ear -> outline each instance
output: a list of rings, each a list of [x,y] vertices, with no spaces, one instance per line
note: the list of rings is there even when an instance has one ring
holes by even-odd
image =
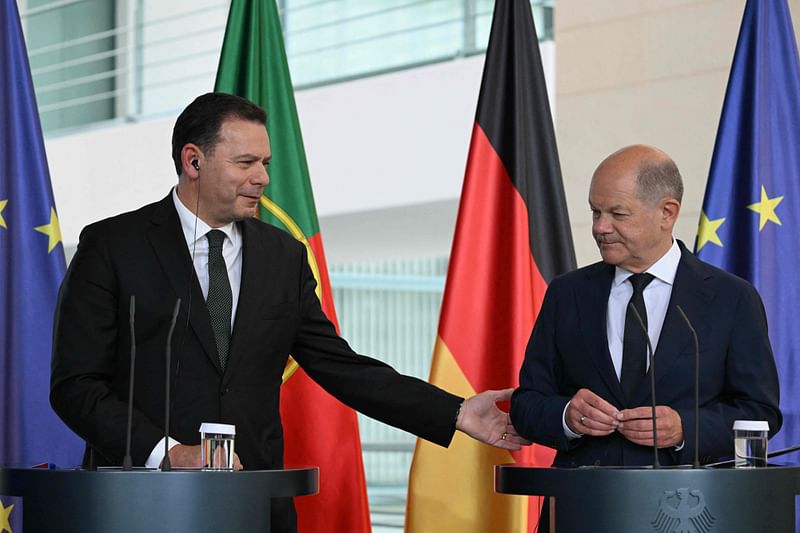
[[[196,180],[199,176],[199,168],[203,165],[204,157],[202,151],[198,146],[192,143],[188,143],[181,149],[181,158],[182,174],[191,180]],[[193,165],[193,162],[197,162],[197,165]]]
[[[677,220],[680,210],[681,205],[675,198],[662,198],[660,207],[662,227],[671,231]]]

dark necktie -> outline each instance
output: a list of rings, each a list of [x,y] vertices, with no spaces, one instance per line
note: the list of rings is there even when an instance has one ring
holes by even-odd
[[[633,395],[646,373],[647,343],[645,334],[629,304],[626,310],[623,343],[623,352],[620,382],[627,401],[631,401]],[[638,312],[644,324],[645,330],[647,329],[647,315],[643,295],[644,288],[654,279],[653,275],[646,273],[633,274],[628,279],[633,287],[633,292],[630,301]]]
[[[225,370],[228,357],[231,332],[232,292],[222,251],[225,234],[219,230],[212,230],[207,233],[209,248],[208,270],[209,282],[207,304],[218,352],[219,359],[222,370]]]

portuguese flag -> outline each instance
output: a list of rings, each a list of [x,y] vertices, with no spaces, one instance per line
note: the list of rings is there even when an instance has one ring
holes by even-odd
[[[267,110],[272,156],[270,167],[271,181],[261,199],[259,218],[289,232],[306,245],[310,265],[318,281],[318,295],[327,316],[338,328],[308,170],[277,10],[274,0],[232,0],[214,90],[245,97]],[[285,463],[287,467],[317,465],[321,468],[319,495],[295,499],[299,532],[357,533],[371,531],[360,442],[356,413],[324,391],[290,360],[285,371],[281,397],[281,414],[285,437]]]
[[[537,39],[529,1],[497,0],[486,57],[476,117],[473,129],[430,376],[431,382],[465,398],[484,390],[518,386],[518,375],[527,343],[549,282],[557,275],[576,267],[559,163]],[[483,445],[458,432],[448,450],[417,440],[409,484],[406,532],[414,533],[451,531],[480,533],[492,531],[513,532],[536,531],[540,499],[495,494],[493,478],[493,465],[516,462],[549,466],[555,452],[535,445],[514,453]]]

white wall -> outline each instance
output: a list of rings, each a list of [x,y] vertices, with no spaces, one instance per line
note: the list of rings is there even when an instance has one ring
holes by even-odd
[[[330,263],[356,259],[398,257],[406,255],[446,255],[449,251],[479,88],[484,56],[482,55],[304,91],[297,93],[297,102],[321,226]],[[137,123],[101,127],[77,134],[45,139],[64,243],[68,251],[76,245],[80,229],[88,223],[161,199],[176,181],[170,158],[170,139],[174,116]],[[546,42],[542,51],[548,77],[552,79],[554,46]]]

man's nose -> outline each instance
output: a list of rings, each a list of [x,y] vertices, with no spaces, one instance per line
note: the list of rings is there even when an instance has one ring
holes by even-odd
[[[601,215],[599,215],[594,218],[592,225],[592,232],[595,234],[605,234],[611,232],[611,226],[610,221],[608,217]]]
[[[255,173],[251,178],[252,183],[256,184],[260,186],[264,187],[268,184],[270,180],[268,171],[266,167],[261,167],[261,169],[255,172]]]

